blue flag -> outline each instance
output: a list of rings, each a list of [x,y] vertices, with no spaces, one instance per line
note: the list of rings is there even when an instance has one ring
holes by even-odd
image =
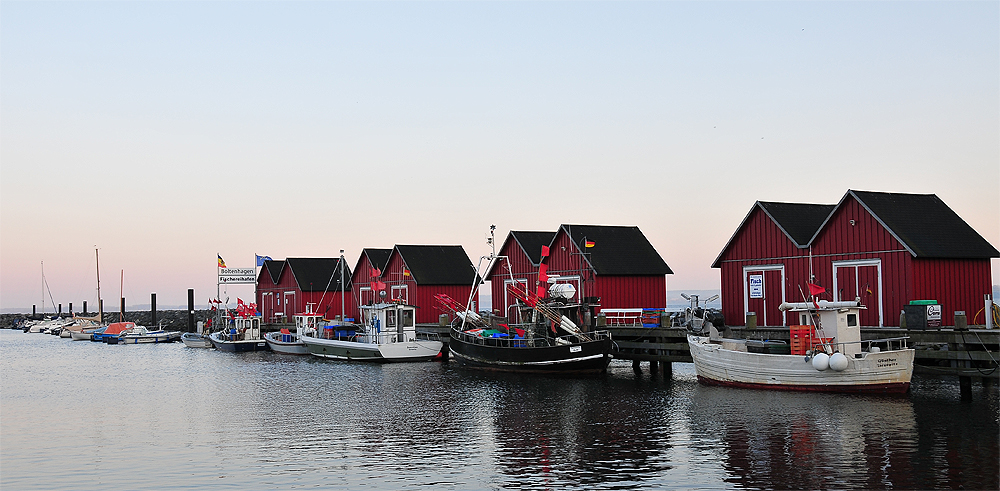
[[[267,256],[254,255],[256,256],[256,264],[258,267],[263,266],[265,260],[266,261],[271,261],[272,259],[271,257]]]

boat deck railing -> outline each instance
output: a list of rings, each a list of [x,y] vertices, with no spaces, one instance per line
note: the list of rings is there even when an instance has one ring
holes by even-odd
[[[474,333],[465,332],[454,328],[451,333],[458,339],[471,344],[487,346],[511,348],[532,348],[556,346],[611,338],[610,331],[599,331],[587,332],[582,335],[571,334],[552,339],[538,336],[525,338],[509,337],[484,337]]]

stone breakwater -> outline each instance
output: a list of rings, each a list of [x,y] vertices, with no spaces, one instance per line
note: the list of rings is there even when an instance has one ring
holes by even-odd
[[[156,315],[156,326],[152,321],[151,311],[146,311],[127,311],[123,314],[125,320],[141,325],[153,327],[162,325],[164,329],[179,331],[188,331],[188,310],[157,310]],[[10,328],[16,319],[31,318],[31,314],[16,314],[6,313],[0,315],[0,328]],[[210,310],[195,310],[194,321],[196,326],[199,321],[205,322],[210,316]],[[117,322],[119,318],[119,312],[105,312],[103,319],[106,323]],[[96,315],[96,313],[90,313],[87,315]],[[50,316],[55,314],[45,314]]]

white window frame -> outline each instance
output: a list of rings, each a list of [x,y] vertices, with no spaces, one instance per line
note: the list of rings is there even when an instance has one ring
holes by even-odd
[[[366,297],[365,299],[366,293],[370,294],[372,303],[375,303],[375,294],[371,287],[359,287],[359,301],[361,305],[368,305],[365,303]]]
[[[742,284],[744,304],[744,316],[749,310],[749,297],[748,280],[750,272],[767,271],[780,271],[781,277],[781,303],[786,302],[786,286],[785,264],[771,264],[769,265],[763,265],[743,266],[743,284]],[[781,325],[786,325],[786,312],[781,310]],[[764,299],[767,299],[766,282],[766,274],[765,279],[762,285],[762,290],[764,295]],[[760,313],[764,316],[762,325],[767,325],[766,318],[766,312]]]
[[[884,310],[881,259],[852,260],[832,261],[833,275],[833,295],[834,301],[841,301],[839,294],[840,289],[838,285],[837,272],[837,268],[843,268],[854,267],[855,292],[860,294],[859,280],[858,267],[863,267],[876,266],[877,270],[877,278],[878,300],[879,309],[878,316],[878,327],[884,327],[884,320],[883,316]],[[854,299],[847,299],[849,301]]]
[[[509,318],[513,317],[510,314],[510,309],[516,305],[516,298],[508,290],[509,286],[515,283],[518,283],[524,286],[525,291],[528,291],[528,279],[505,279],[503,284],[504,298],[504,316]]]
[[[393,300],[399,299],[408,304],[408,285],[395,285],[391,286],[390,293],[390,299]],[[401,291],[403,292],[402,296],[397,296],[397,291]]]

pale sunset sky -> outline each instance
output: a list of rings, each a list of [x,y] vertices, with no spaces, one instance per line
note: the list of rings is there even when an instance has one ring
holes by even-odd
[[[363,247],[391,248],[394,244],[461,244],[475,262],[489,250],[483,238],[495,223],[499,242],[512,230],[555,230],[561,223],[637,225],[674,271],[668,289],[719,289],[719,271],[709,267],[756,200],[834,204],[849,190],[936,194],[991,243],[1000,248],[1000,2],[242,2],[4,2],[0,3],[0,308],[27,308],[42,304],[41,264],[55,303],[96,306],[94,248],[99,247],[104,305],[116,309],[121,272],[129,305],[146,303],[154,291],[159,305],[184,305],[188,288],[194,288],[199,306],[216,293],[216,254],[231,267],[253,267],[254,253],[274,257],[337,257],[342,248],[352,267]],[[1000,263],[993,261],[993,283],[1000,283]]]

